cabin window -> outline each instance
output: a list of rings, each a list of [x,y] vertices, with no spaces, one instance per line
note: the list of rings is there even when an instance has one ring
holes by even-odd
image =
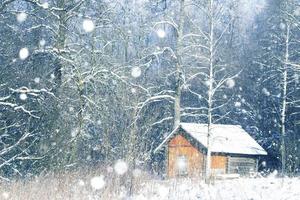
[[[188,161],[186,156],[182,155],[181,155],[179,156],[178,156],[176,161],[177,169],[177,175],[180,176],[186,176],[188,173]]]

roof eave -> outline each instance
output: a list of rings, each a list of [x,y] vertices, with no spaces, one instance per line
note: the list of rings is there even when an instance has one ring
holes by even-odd
[[[164,140],[163,141],[153,152],[155,155],[165,144],[165,143],[169,141],[169,140],[172,136],[173,135],[178,131],[181,126],[182,125],[178,125]]]

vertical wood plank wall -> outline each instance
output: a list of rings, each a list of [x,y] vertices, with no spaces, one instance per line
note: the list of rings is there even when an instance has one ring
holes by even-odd
[[[173,178],[177,176],[177,170],[176,161],[178,156],[186,156],[186,157],[188,161],[188,176],[193,177],[197,176],[201,176],[204,168],[205,162],[205,158],[203,154],[186,139],[181,135],[178,135],[169,141],[168,146],[168,164],[167,168],[168,172],[168,176],[169,178]],[[211,168],[216,172],[226,172],[227,161],[227,157],[222,155],[213,155],[212,157]]]
[[[171,178],[176,177],[177,173],[177,169],[176,162],[178,156],[186,156],[188,161],[188,175],[191,176],[200,176],[202,171],[203,165],[203,154],[190,144],[190,142],[186,140],[183,136],[179,135],[177,135],[169,142],[168,147],[168,177]]]

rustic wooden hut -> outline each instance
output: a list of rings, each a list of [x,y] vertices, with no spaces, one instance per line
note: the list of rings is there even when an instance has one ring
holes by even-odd
[[[260,156],[267,155],[267,152],[244,130],[241,126],[235,125],[213,124],[211,128],[212,137],[211,144],[212,157],[211,162],[212,175],[221,174],[237,174],[246,175],[258,170],[258,160]],[[180,176],[187,176],[194,177],[203,175],[205,171],[205,163],[207,147],[207,133],[208,129],[207,124],[185,123],[181,123],[176,129],[169,134],[159,146],[155,149],[154,154],[164,149],[166,153],[166,163],[167,176],[170,178]]]

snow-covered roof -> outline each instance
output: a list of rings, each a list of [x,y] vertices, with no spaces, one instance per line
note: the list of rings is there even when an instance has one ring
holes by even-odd
[[[248,155],[267,155],[267,153],[247,132],[240,126],[236,125],[214,124],[211,127],[211,151],[217,153],[245,154]],[[168,135],[166,139],[156,148],[155,152],[161,148],[172,136],[180,127],[194,139],[199,142],[203,146],[207,149],[207,133],[208,129],[207,124],[187,123],[181,123],[172,133]]]

